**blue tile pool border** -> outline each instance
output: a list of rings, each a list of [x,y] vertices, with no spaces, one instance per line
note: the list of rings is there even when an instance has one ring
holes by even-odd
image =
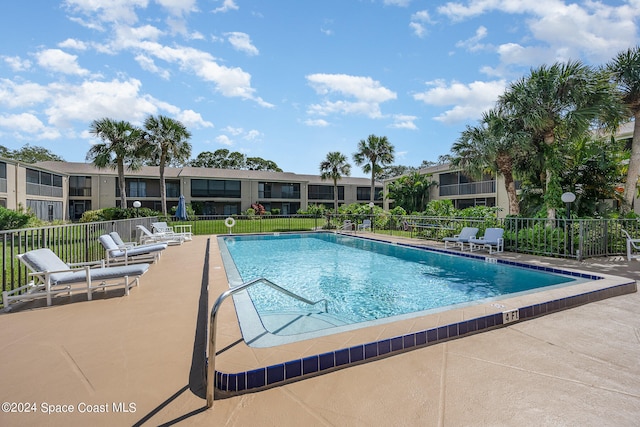
[[[467,320],[394,337],[293,360],[265,367],[237,373],[223,373],[217,370],[215,389],[217,397],[225,397],[257,391],[312,377],[359,364],[388,357],[408,351],[491,330],[589,303],[621,295],[637,292],[637,284],[633,279],[628,282],[554,300],[517,308],[518,320],[504,324],[504,313],[500,312]],[[552,268],[542,269],[563,274],[571,273],[564,270]],[[595,280],[603,278],[583,273],[580,277],[591,278]],[[508,261],[503,261],[510,264],[521,265]],[[531,269],[528,264],[521,264]]]

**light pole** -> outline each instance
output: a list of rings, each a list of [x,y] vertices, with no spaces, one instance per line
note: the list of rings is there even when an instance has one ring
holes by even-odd
[[[566,217],[568,221],[570,219],[571,203],[575,202],[576,196],[574,193],[570,192],[566,192],[561,195],[561,200],[566,204],[567,212]]]
[[[141,202],[136,200],[136,201],[133,202],[133,206],[136,210],[136,218],[140,217],[139,216],[139,209],[141,206]]]

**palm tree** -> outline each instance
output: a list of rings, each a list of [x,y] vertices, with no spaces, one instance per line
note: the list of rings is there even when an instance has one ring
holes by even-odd
[[[612,85],[608,82],[604,73],[598,73],[592,68],[578,61],[571,61],[566,63],[556,63],[550,66],[544,65],[531,71],[530,75],[515,82],[499,97],[498,106],[507,115],[518,119],[521,130],[531,133],[532,143],[542,148],[545,154],[545,201],[548,218],[555,219],[555,209],[560,203],[561,190],[556,172],[562,167],[556,153],[556,145],[583,135],[590,131],[596,120],[615,116],[616,98]]]
[[[372,134],[365,140],[360,140],[358,144],[358,151],[353,155],[354,161],[358,166],[364,165],[362,169],[364,173],[371,173],[370,201],[373,202],[375,199],[375,180],[383,171],[383,166],[393,163],[394,159],[394,148],[389,142],[386,136],[380,137]]]
[[[332,179],[334,184],[334,205],[335,213],[338,213],[338,190],[337,181],[341,179],[344,176],[349,176],[351,166],[347,161],[346,156],[339,152],[329,152],[327,155],[325,160],[321,162],[320,166],[321,178],[323,180]]]
[[[509,214],[518,215],[520,211],[516,191],[514,175],[514,165],[517,159],[526,157],[526,143],[530,141],[527,134],[512,128],[512,119],[504,115],[499,110],[493,109],[484,113],[480,125],[474,127],[468,126],[451,148],[452,153],[451,162],[453,166],[459,167],[473,178],[479,179],[486,173],[499,173],[503,176],[505,187],[509,201]]]
[[[141,164],[139,157],[139,152],[141,145],[142,131],[138,128],[125,121],[116,121],[108,118],[104,118],[99,120],[94,120],[90,125],[89,133],[99,138],[102,142],[92,146],[87,154],[86,159],[91,161],[96,167],[100,169],[108,167],[116,168],[118,173],[120,193],[120,205],[123,209],[127,207],[126,200],[125,163],[130,170],[136,170],[140,168]]]
[[[173,161],[178,162],[186,162],[189,158],[191,154],[191,146],[188,141],[191,135],[184,125],[180,122],[162,115],[157,116],[159,117],[150,116],[145,120],[144,125],[146,132],[145,138],[149,148],[152,148],[148,152],[151,158],[159,167],[161,201],[163,214],[167,216],[166,189],[166,184],[164,176],[165,165]]]
[[[622,101],[629,110],[634,119],[634,132],[632,142],[631,154],[624,191],[624,209],[630,209],[636,193],[637,183],[640,172],[640,45],[618,54],[607,66],[607,68],[622,97]]]
[[[418,171],[413,171],[393,181],[389,184],[387,198],[394,200],[394,204],[403,208],[408,212],[420,212],[424,210],[429,200],[429,191],[431,187],[437,184],[435,181],[428,181],[432,174],[422,174]]]

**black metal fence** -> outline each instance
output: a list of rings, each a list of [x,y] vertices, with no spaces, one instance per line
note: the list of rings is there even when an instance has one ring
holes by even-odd
[[[304,215],[228,216],[199,216],[191,220],[174,222],[176,224],[191,224],[193,235],[264,233],[342,229],[346,220],[351,223],[355,232],[365,219],[371,220],[372,227],[365,232],[424,239],[441,242],[444,237],[456,235],[466,226],[478,227],[480,237],[487,227],[504,227],[505,251],[545,256],[581,259],[601,256],[626,255],[626,238],[621,230],[625,229],[633,237],[640,237],[640,221],[628,219],[559,219],[551,221],[543,218],[458,218],[411,216],[395,216],[383,213],[374,215],[329,215],[320,217]],[[15,255],[34,249],[45,247],[52,249],[64,262],[71,263],[93,261],[104,258],[104,250],[97,240],[101,234],[117,231],[125,241],[140,239],[136,225],[143,225],[150,229],[155,217],[81,224],[74,224],[5,231],[0,232],[0,257],[2,264],[2,291],[11,290],[27,283],[27,273],[24,267],[19,266]]]

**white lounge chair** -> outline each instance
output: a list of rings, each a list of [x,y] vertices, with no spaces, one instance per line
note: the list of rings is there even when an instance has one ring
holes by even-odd
[[[131,248],[125,246],[120,248],[109,234],[99,236],[99,240],[105,251],[105,257],[107,266],[114,264],[122,263],[125,265],[143,262],[154,262],[158,260],[161,252],[167,248],[167,243],[156,243],[152,245],[144,245]]]
[[[104,261],[85,263],[67,264],[48,248],[41,248],[17,255],[18,259],[30,270],[29,277],[34,278],[28,284],[10,291],[3,291],[3,302],[5,311],[11,310],[11,303],[22,300],[29,300],[46,297],[47,306],[51,306],[53,296],[62,293],[71,295],[73,291],[86,291],[88,300],[92,300],[92,293],[97,289],[104,289],[108,287],[123,286],[125,295],[129,295],[129,288],[139,285],[139,278],[149,269],[149,264],[139,264],[127,266],[104,267]]]
[[[184,241],[184,237],[168,232],[161,232],[153,233],[146,228],[145,226],[141,225],[136,225],[137,229],[141,231],[140,242],[141,244],[156,243],[163,242],[168,244],[181,245]]]
[[[114,231],[109,233],[109,234],[117,245],[121,248],[128,248],[126,249],[153,247],[153,245],[157,245],[159,243],[154,243],[140,244],[134,241],[125,242],[121,237],[118,232]]]
[[[183,237],[185,241],[192,241],[192,233],[191,228],[193,227],[189,224],[177,225],[170,226],[165,222],[155,222],[151,224],[152,226],[152,230],[157,233],[167,233],[177,235]]]
[[[475,238],[479,230],[478,228],[474,227],[464,227],[459,234],[452,237],[447,237],[443,238],[445,245],[445,249],[447,249],[449,244],[453,244],[453,246],[459,246],[461,250],[464,250],[465,243],[469,243],[469,239]]]
[[[626,238],[627,258],[629,262],[633,259],[640,259],[640,239],[631,238],[630,234],[626,230],[622,229],[622,231]]]
[[[479,238],[470,238],[469,241],[470,247],[470,251],[478,250],[484,248],[488,248],[491,255],[494,251],[493,250],[495,247],[495,252],[499,253],[504,251],[504,238],[503,240],[504,229],[500,228],[487,228],[483,236]]]
[[[360,224],[358,224],[357,228],[359,231],[363,231],[368,229],[371,230],[371,221],[370,219],[366,219]]]
[[[345,231],[353,231],[354,229],[354,224],[349,220],[345,220],[340,228],[340,230]]]

